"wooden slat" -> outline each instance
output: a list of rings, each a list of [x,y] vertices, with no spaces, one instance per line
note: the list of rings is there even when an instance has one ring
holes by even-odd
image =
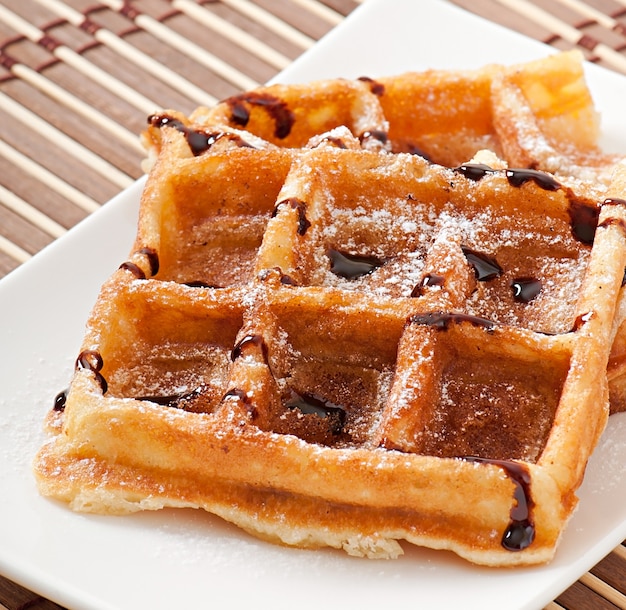
[[[79,28],[92,28],[94,40],[110,48],[114,51],[137,65],[148,73],[168,82],[172,86],[182,91],[198,104],[213,105],[217,99],[209,94],[200,87],[182,77],[176,72],[138,49],[113,32],[101,26],[97,22],[78,11],[58,0],[36,0],[43,6],[49,9],[61,18]],[[113,9],[119,11],[123,10],[123,4],[112,4]]]
[[[223,18],[191,0],[172,0],[172,6],[208,28],[213,32],[228,38],[243,49],[259,57],[278,70],[284,69],[291,63],[291,59],[257,38]]]
[[[211,70],[240,89],[244,90],[256,87],[259,83],[233,67],[218,57],[206,51],[200,46],[192,42],[166,25],[146,14],[140,13],[135,14],[126,12],[127,6],[122,0],[99,0],[110,8],[119,12],[125,11],[137,26],[171,47],[190,57],[193,57],[195,61]]]
[[[310,48],[315,43],[315,39],[308,36],[270,12],[255,4],[247,0],[222,0],[223,3],[236,10],[251,19],[261,24],[279,36],[284,38],[297,45],[303,50]]]
[[[626,610],[626,596],[616,589],[590,572],[579,578],[580,582],[622,610]]]
[[[8,25],[18,33],[48,49],[54,57],[70,65],[83,75],[115,93],[143,112],[148,113],[158,106],[156,102],[147,98],[140,92],[127,85],[85,58],[47,33],[34,26],[18,15],[0,4],[0,19]]]

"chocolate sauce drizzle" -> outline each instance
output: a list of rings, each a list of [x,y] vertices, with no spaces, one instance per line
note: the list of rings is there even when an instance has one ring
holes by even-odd
[[[160,396],[156,395],[135,397],[136,400],[151,402],[160,405],[175,408],[180,408],[182,403],[195,399],[203,393],[203,387],[202,385],[188,392],[166,395]]]
[[[534,506],[530,488],[531,480],[530,473],[526,465],[516,462],[505,460],[496,460],[471,456],[465,456],[460,458],[465,461],[496,465],[504,470],[507,475],[515,485],[514,496],[515,503],[512,507],[510,513],[510,524],[504,532],[501,541],[502,546],[509,551],[515,552],[523,550],[531,545],[535,537],[535,529],[532,517],[532,510]]]
[[[183,282],[184,285],[193,288],[201,288],[220,289],[224,287],[214,284],[210,284],[201,280],[193,280],[191,281]]]
[[[445,277],[441,275],[435,274],[426,274],[419,285],[418,283],[412,291],[410,297],[418,297],[424,295],[424,289],[431,287],[436,287],[443,286],[445,282]]]
[[[245,336],[236,344],[231,352],[231,361],[234,361],[243,355],[244,352],[252,347],[256,348],[260,350],[266,363],[268,362],[268,350],[267,345],[262,335],[258,334],[249,334]]]
[[[598,228],[605,228],[611,226],[615,226],[619,227],[622,233],[626,235],[626,223],[623,219],[619,218],[608,218],[598,224]]]
[[[152,277],[157,274],[159,269],[159,258],[157,252],[152,248],[145,247],[139,250],[138,253],[146,256],[150,267],[150,273]],[[128,270],[138,279],[146,279],[146,275],[143,269],[138,265],[130,261],[126,261],[119,266],[119,269]]]
[[[107,392],[108,386],[107,382],[100,372],[103,366],[103,360],[99,352],[92,350],[84,350],[78,356],[75,362],[74,370],[88,370],[93,372],[101,388],[103,395]],[[53,410],[59,412],[64,411],[69,393],[69,388],[66,388],[55,396],[53,404]]]
[[[162,114],[148,116],[148,123],[153,126],[159,128],[166,126],[174,128],[184,135],[191,150],[194,156],[198,156],[207,151],[220,139],[226,138],[240,147],[255,148],[251,144],[245,141],[242,137],[237,134],[222,131],[218,132],[214,132],[199,129],[195,130],[188,127],[181,121],[170,116]]]
[[[380,130],[369,130],[362,133],[359,137],[361,143],[365,142],[368,140],[376,140],[384,144],[388,141],[388,136],[387,132]]]
[[[492,174],[498,171],[485,164],[464,164],[453,169],[454,172],[462,174],[466,178],[473,181],[479,181],[488,174]]]
[[[139,250],[139,253],[145,255],[148,260],[150,266],[150,270],[151,276],[155,276],[159,270],[159,259],[158,254],[154,248],[144,247]]]
[[[285,406],[290,409],[296,409],[305,415],[310,414],[323,418],[328,418],[331,422],[331,430],[332,434],[336,435],[340,434],[345,424],[346,415],[346,411],[345,407],[336,404],[319,395],[310,393],[299,393],[292,389],[290,397],[286,402]]]
[[[326,143],[330,144],[336,148],[342,149],[346,149],[347,147],[345,143],[341,138],[333,136],[327,136],[322,139],[320,143]]]
[[[306,218],[306,202],[303,201],[297,198],[288,198],[277,203],[272,214],[274,218],[277,214],[280,206],[287,205],[298,212],[298,226],[297,233],[302,236],[304,236],[311,225],[310,221]]]
[[[501,275],[503,270],[497,262],[495,258],[481,252],[476,251],[462,245],[461,249],[467,260],[474,270],[477,281],[488,281],[496,278]]]
[[[504,171],[509,184],[514,187],[520,187],[527,182],[531,181],[544,190],[555,191],[561,188],[561,184],[551,175],[541,171],[530,169],[515,169],[497,170],[485,164],[464,164],[452,170],[463,175],[468,179],[474,181],[478,181],[488,174],[492,174],[500,171]]]
[[[568,192],[569,200],[568,212],[572,234],[575,239],[584,244],[589,245],[593,243],[598,223],[600,207],[584,202],[573,199],[573,195]],[[510,185],[514,187],[520,187],[527,182],[531,181],[541,188],[548,191],[555,191],[563,187],[552,175],[541,171],[530,169],[505,169],[505,174]],[[478,181],[488,174],[492,174],[498,171],[485,164],[465,164],[452,169],[473,181]],[[626,200],[614,199],[606,199],[603,205],[626,205]]]
[[[605,219],[602,223],[598,224],[600,209],[592,208],[592,211],[596,211],[598,215],[594,216],[592,212],[588,212],[591,224],[591,229],[587,229],[587,232],[594,231],[593,222],[595,222],[597,226],[595,228],[602,228],[610,226],[619,226],[622,232],[626,235],[626,222],[620,218],[611,218]],[[619,206],[626,207],[626,199],[616,198],[608,198],[603,201],[602,206]]]
[[[530,302],[539,295],[543,287],[542,283],[539,279],[530,277],[523,277],[521,278],[517,278],[512,281],[510,286],[512,291],[514,300],[525,304]]]
[[[365,255],[356,255],[330,248],[329,248],[326,253],[331,262],[331,272],[340,277],[350,280],[354,280],[367,275],[383,265],[384,261],[378,257]]]
[[[221,402],[232,400],[236,400],[241,402],[245,406],[247,411],[250,415],[252,419],[258,418],[258,412],[256,407],[251,403],[250,399],[244,390],[235,387],[230,389],[226,392],[222,398]]]
[[[555,191],[561,188],[561,184],[551,175],[541,171],[530,169],[507,169],[505,171],[507,179],[510,185],[514,187],[520,187],[527,182],[531,181],[544,190],[551,191]]]
[[[67,388],[57,394],[54,399],[53,408],[54,411],[60,411],[58,412],[64,411],[69,391]]]
[[[626,199],[618,198],[606,198],[603,203],[603,205],[610,206],[622,206],[626,207]]]
[[[284,285],[291,286],[296,286],[299,284],[292,277],[287,274],[281,272],[280,275],[280,283]]]
[[[130,261],[126,261],[119,266],[119,269],[124,270],[130,271],[134,275],[136,279],[142,280],[146,278],[145,272],[136,264]]]
[[[108,386],[107,382],[100,372],[103,367],[103,359],[99,352],[92,350],[84,350],[79,355],[75,363],[75,370],[88,370],[94,373],[96,379],[100,385],[103,394],[107,393]]]
[[[579,241],[584,244],[592,244],[594,240],[600,212],[600,208],[576,201],[571,201],[568,210],[573,236]]]
[[[297,286],[298,282],[293,278],[287,274],[286,275],[279,266],[264,269],[259,272],[258,277],[260,281],[267,281],[274,276],[278,276],[279,282],[284,285],[291,286]]]
[[[278,98],[267,93],[257,92],[251,92],[229,98],[223,101],[231,108],[231,119],[237,126],[246,127],[250,119],[250,111],[248,106],[255,106],[262,107],[270,116],[273,120],[275,125],[274,136],[279,139],[284,139],[289,135],[295,121],[295,116],[288,108],[286,102]]]
[[[451,324],[460,323],[469,323],[474,326],[482,328],[488,331],[493,331],[498,324],[485,318],[462,313],[440,312],[428,312],[410,316],[407,321],[408,324],[415,324],[433,327],[439,330],[448,330]]]
[[[239,400],[246,403],[249,402],[248,396],[242,389],[238,388],[232,388],[226,392],[222,398],[222,401],[227,400]]]
[[[358,78],[358,80],[364,82],[368,84],[371,92],[378,97],[382,96],[385,92],[385,88],[383,84],[376,81],[369,77],[363,76]]]

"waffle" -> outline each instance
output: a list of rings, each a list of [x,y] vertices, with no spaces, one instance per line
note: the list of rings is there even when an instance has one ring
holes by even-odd
[[[103,286],[91,315],[69,390],[60,394],[46,420],[52,438],[39,450],[34,469],[41,494],[68,502],[73,509],[113,514],[166,507],[201,507],[268,541],[299,547],[334,547],[356,556],[391,559],[403,553],[400,541],[454,552],[477,565],[516,566],[548,562],[577,503],[576,490],[609,414],[607,364],[621,318],[620,297],[626,262],[626,166],[606,161],[584,164],[573,142],[562,147],[563,160],[606,181],[588,188],[581,175],[567,181],[538,169],[509,169],[500,138],[493,151],[473,151],[471,160],[451,168],[422,155],[395,151],[394,120],[374,122],[391,136],[367,138],[354,125],[315,124],[287,147],[247,125],[231,125],[222,111],[234,103],[218,104],[213,118],[196,123],[172,112],[154,116],[145,135],[155,157],[142,199],[136,240],[129,257]],[[363,91],[377,91],[370,80],[346,86],[351,105],[367,103]],[[502,81],[504,69],[491,68],[470,77],[483,87],[482,75],[496,73]]]

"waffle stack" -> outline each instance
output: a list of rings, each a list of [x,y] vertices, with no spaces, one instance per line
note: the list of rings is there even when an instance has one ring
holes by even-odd
[[[465,74],[433,72],[377,80],[337,81],[257,90],[185,117],[171,110],[152,117],[145,135],[153,163],[142,199],[136,242],[128,258],[104,285],[91,315],[69,391],[60,394],[46,421],[52,436],[36,457],[35,472],[42,494],[69,502],[75,510],[116,513],[173,506],[202,507],[269,541],[301,547],[336,547],[356,556],[392,558],[402,554],[401,541],[451,551],[475,563],[500,567],[549,562],[577,501],[575,494],[610,411],[607,366],[613,343],[619,346],[620,298],[626,260],[626,167],[596,149],[597,122],[577,56],[567,54],[515,68],[491,67]],[[617,346],[613,356],[613,378],[621,379]]]

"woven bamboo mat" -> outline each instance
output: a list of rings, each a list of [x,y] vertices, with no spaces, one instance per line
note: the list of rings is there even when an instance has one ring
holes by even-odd
[[[362,0],[66,0],[0,0],[0,277],[9,273],[139,177],[142,154],[137,138],[146,116],[158,107],[173,107],[185,112],[269,80],[346,17]],[[560,49],[579,47],[590,60],[626,74],[626,0],[454,0],[455,4]],[[550,605],[548,609],[591,610],[626,609],[626,546],[621,545]],[[0,576],[0,609],[59,609],[56,605]]]

